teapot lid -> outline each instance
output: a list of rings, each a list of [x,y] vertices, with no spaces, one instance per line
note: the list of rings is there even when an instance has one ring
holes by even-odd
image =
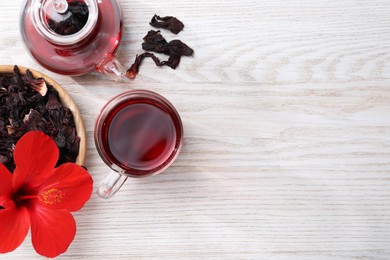
[[[32,7],[32,16],[34,24],[38,31],[43,37],[52,42],[59,45],[70,45],[79,42],[92,32],[97,22],[98,14],[97,0],[33,0]]]

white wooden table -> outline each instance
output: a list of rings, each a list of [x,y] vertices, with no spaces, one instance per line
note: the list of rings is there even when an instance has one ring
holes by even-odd
[[[20,0],[10,1],[0,0],[0,64],[20,64],[42,71],[55,79],[68,91],[80,108],[86,125],[88,140],[87,166],[95,181],[95,190],[108,169],[96,152],[93,140],[93,124],[102,106],[114,95],[129,89],[141,88],[155,91],[165,96],[175,105],[182,117],[185,130],[184,147],[176,162],[163,174],[150,178],[129,180],[119,193],[107,202],[94,194],[85,207],[75,215],[78,226],[76,238],[68,250],[60,259],[120,259],[155,258],[178,259],[188,258],[295,259],[390,259],[390,2],[386,0],[273,0],[156,1],[122,0],[125,27],[123,41],[118,53],[119,60],[128,66],[141,50],[142,38],[151,27],[147,24],[153,14],[178,16],[186,24],[185,30],[177,36],[164,31],[167,40],[179,38],[195,49],[195,58],[183,58],[178,70],[155,67],[150,60],[146,61],[135,81],[115,83],[96,73],[74,78],[55,74],[39,66],[27,53],[22,44],[18,29]],[[29,237],[13,254],[1,255],[0,259],[38,259]]]

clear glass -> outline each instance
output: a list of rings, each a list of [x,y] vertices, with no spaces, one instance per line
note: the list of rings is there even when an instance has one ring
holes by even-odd
[[[167,99],[156,93],[145,90],[132,90],[121,94],[110,100],[102,109],[95,123],[94,136],[95,144],[98,152],[104,162],[111,168],[111,172],[102,182],[98,191],[98,195],[104,198],[109,198],[119,190],[128,177],[132,177],[137,178],[151,176],[161,173],[170,166],[177,157],[181,149],[183,138],[183,127],[181,119],[178,113],[174,107]],[[125,161],[114,149],[114,144],[113,137],[117,139],[118,145],[121,146],[125,156],[134,155],[137,157],[141,154],[149,159],[148,163],[140,162]],[[160,141],[154,141],[157,135],[164,136],[164,141],[162,146]],[[131,120],[132,117],[139,121],[131,121],[131,127],[127,130],[126,120]],[[144,149],[146,146],[153,147],[158,147],[160,152],[156,153],[156,149]],[[154,159],[150,159],[150,154],[159,154]],[[141,110],[145,108],[154,111],[152,116],[147,110]],[[140,127],[136,126],[137,122],[142,122]],[[154,142],[161,146],[154,146]],[[172,127],[164,127],[167,125],[172,125]],[[114,134],[109,134],[112,130]],[[160,120],[164,117],[164,121]],[[124,116],[119,117],[120,114]]]
[[[124,78],[124,70],[118,61],[115,57],[122,35],[122,12],[118,2],[115,0],[26,0],[22,7],[20,23],[20,30],[23,41],[27,49],[35,60],[44,67],[56,73],[67,75],[81,75],[96,70],[107,75],[116,80]],[[88,12],[88,18],[85,25],[78,31],[69,35],[62,35],[54,31],[49,25],[48,21],[53,20],[59,22],[63,19],[68,18],[73,14],[71,10],[66,8],[75,3],[82,3],[87,6]]]

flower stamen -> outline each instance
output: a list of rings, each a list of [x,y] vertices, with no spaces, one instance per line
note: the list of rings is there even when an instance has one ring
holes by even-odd
[[[39,198],[40,201],[46,204],[52,205],[55,204],[60,203],[63,199],[65,195],[64,191],[61,189],[53,188],[39,194],[38,198]]]

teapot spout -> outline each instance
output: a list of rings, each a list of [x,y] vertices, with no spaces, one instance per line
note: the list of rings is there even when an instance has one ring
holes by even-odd
[[[120,62],[116,59],[115,55],[111,54],[110,54],[102,61],[96,66],[96,70],[99,72],[108,76],[112,79],[116,81],[120,81],[127,77],[125,77],[125,72]]]

